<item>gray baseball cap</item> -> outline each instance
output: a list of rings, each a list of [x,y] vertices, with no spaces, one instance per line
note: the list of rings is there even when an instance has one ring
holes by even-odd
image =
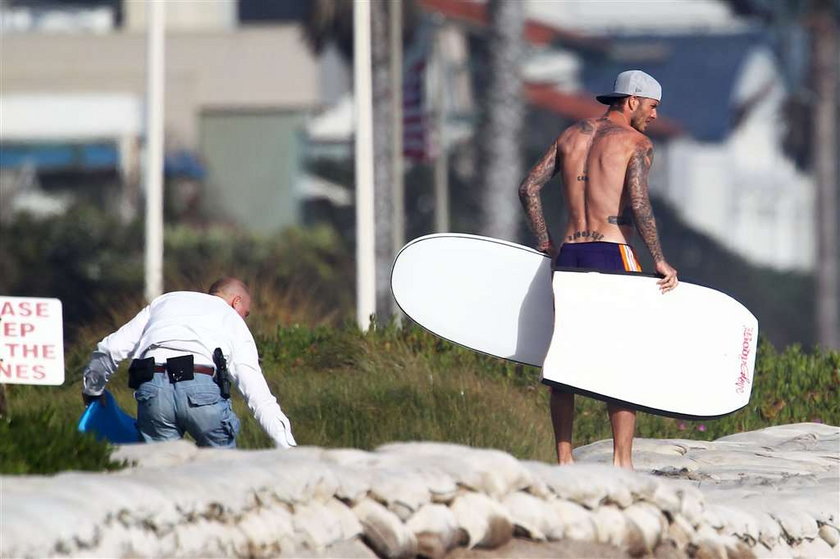
[[[662,88],[658,81],[648,74],[640,70],[628,70],[618,74],[614,86],[613,92],[606,94],[596,96],[596,100],[604,104],[610,104],[614,99],[629,96],[636,96],[649,98],[661,101]]]

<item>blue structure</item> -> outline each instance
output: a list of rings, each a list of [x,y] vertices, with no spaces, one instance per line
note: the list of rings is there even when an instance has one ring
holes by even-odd
[[[587,91],[598,92],[611,91],[615,77],[619,72],[629,69],[640,69],[654,76],[663,86],[663,98],[659,113],[680,123],[684,130],[699,141],[718,142],[727,137],[737,119],[737,107],[733,105],[733,91],[749,53],[755,47],[772,45],[768,34],[756,31],[735,33],[719,33],[680,35],[642,35],[610,37],[608,48],[600,52],[585,53],[582,74],[583,86]]]

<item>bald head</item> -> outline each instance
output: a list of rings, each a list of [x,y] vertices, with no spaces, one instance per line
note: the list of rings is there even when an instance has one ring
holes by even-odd
[[[231,277],[223,277],[214,282],[208,291],[209,294],[217,296],[225,300],[242,318],[246,318],[250,315],[251,297],[247,285],[239,279]]]

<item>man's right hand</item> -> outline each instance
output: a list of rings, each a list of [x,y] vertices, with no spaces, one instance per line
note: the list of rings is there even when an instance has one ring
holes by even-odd
[[[662,293],[665,293],[674,289],[678,284],[677,271],[664,260],[661,260],[655,263],[656,273],[663,277],[657,282]]]

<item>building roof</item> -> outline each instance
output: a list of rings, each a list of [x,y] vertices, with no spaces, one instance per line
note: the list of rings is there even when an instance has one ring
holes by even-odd
[[[534,19],[526,19],[524,32],[526,40],[532,44],[538,46],[553,44],[565,44],[582,48],[592,48],[600,51],[604,46],[603,40],[569,29],[551,25]],[[478,27],[485,27],[489,22],[486,6],[473,0],[418,0],[419,6],[426,11],[439,13],[448,18]]]
[[[526,94],[530,103],[572,119],[587,118],[603,111],[602,107],[588,97],[611,90],[615,76],[621,71],[633,68],[644,70],[654,76],[663,86],[663,96],[659,119],[650,129],[651,135],[668,136],[686,132],[700,141],[717,142],[723,140],[734,127],[736,108],[733,94],[744,63],[752,48],[769,44],[769,39],[765,33],[735,26],[724,32],[688,31],[679,34],[619,35],[597,36],[528,18],[525,24],[525,39],[535,46],[561,46],[571,49],[583,58],[581,81],[584,93],[566,93],[547,84],[526,84]],[[417,0],[421,8],[469,25],[484,27],[489,23],[485,4],[471,0]]]

